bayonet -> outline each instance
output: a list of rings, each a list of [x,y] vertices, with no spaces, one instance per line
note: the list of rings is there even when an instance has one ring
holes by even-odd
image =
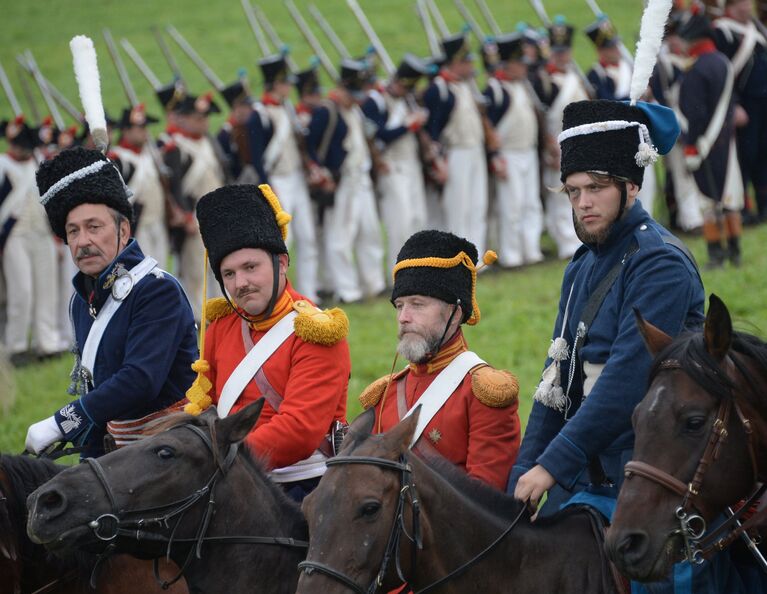
[[[216,90],[220,91],[226,86],[223,82],[208,65],[173,25],[166,25],[166,31],[174,40],[191,61],[195,64],[202,73],[206,79]]]
[[[103,28],[102,32],[109,54],[116,69],[124,91],[131,107],[136,106],[139,102],[137,96],[128,76],[125,66],[119,54],[109,29]]]
[[[179,67],[166,42],[159,28],[154,25],[151,29],[156,40],[167,62],[170,67],[174,77],[178,81],[179,81],[186,86],[185,82]]]
[[[432,16],[440,31],[440,34],[444,37],[450,36],[450,32],[442,15],[436,5],[434,0],[425,0],[427,8],[431,12]]]
[[[339,75],[338,71],[323,49],[319,42],[298,10],[292,0],[286,0],[285,3],[292,17],[300,31],[331,78],[335,81],[339,80]]]
[[[247,19],[256,40],[261,50],[263,56],[267,56],[273,53],[267,42],[262,28],[257,18],[250,0],[241,0],[241,4],[245,13]]]
[[[462,0],[454,0],[454,4],[469,27],[477,38],[480,43],[484,44],[486,40],[486,37],[479,24],[474,18]]]
[[[19,71],[18,71],[21,88],[30,110],[30,114],[33,122],[39,122],[42,120],[40,112],[29,84],[28,77],[24,75],[25,73],[31,75],[26,65],[19,64]]]
[[[265,31],[273,45],[284,54],[287,63],[291,71],[295,73],[298,69],[298,66],[288,52],[288,47],[281,39],[264,12],[258,5],[255,9]]]
[[[22,110],[11,85],[5,70],[0,62],[0,84],[2,84],[3,89],[15,116],[18,116],[22,114]]]
[[[40,72],[39,76],[44,80],[48,90],[53,98],[75,121],[84,122],[84,118],[81,110],[74,105],[66,96],[45,77]],[[39,121],[38,113],[37,109],[32,100],[31,93],[28,87],[26,77],[21,77],[21,82],[26,96],[31,105],[35,119]],[[33,77],[33,72],[29,64],[19,62],[20,67],[29,75]]]
[[[354,14],[380,59],[385,70],[389,76],[396,72],[396,67],[388,53],[356,0],[347,0],[347,4]]]
[[[155,74],[128,40],[123,37],[120,42],[123,48],[131,59],[134,64],[150,84],[154,91],[157,91],[163,87],[163,85]]]
[[[47,85],[47,82],[40,72],[31,50],[26,50],[23,56],[18,56],[17,59],[21,63],[22,60],[26,60],[29,69],[37,84],[52,118],[58,129],[62,131],[66,129],[66,125],[56,103],[53,99]]]
[[[432,57],[436,58],[440,56],[442,52],[429,12],[425,4],[425,0],[416,0],[416,10],[425,32]]]
[[[308,9],[318,25],[334,47],[339,55],[343,58],[350,58],[351,54],[346,47],[316,6],[313,4],[309,4]]]
[[[494,18],[485,0],[475,0],[475,2],[479,8],[484,18],[491,30],[494,35],[498,36],[502,34],[502,31],[497,22]]]

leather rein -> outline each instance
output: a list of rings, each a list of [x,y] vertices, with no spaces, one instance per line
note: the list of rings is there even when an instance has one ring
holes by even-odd
[[[395,515],[382,561],[374,578],[366,589],[345,574],[326,564],[306,559],[298,564],[298,569],[310,575],[315,572],[324,574],[343,584],[357,594],[373,594],[382,586],[387,569],[393,557],[399,579],[406,584],[413,580],[405,577],[400,562],[400,545],[403,535],[413,544],[412,548],[411,571],[415,572],[417,568],[417,551],[423,549],[422,535],[420,523],[420,504],[412,474],[412,467],[402,455],[398,462],[378,457],[352,456],[337,456],[326,461],[326,466],[354,464],[372,465],[401,472],[401,486]],[[464,573],[483,558],[505,538],[518,523],[526,510],[526,506],[521,506],[520,512],[498,538],[467,562],[436,581],[415,592],[415,594],[422,594],[441,586],[448,581]],[[407,500],[410,504],[412,519],[411,533],[406,532],[404,512]]]
[[[755,446],[756,437],[752,423],[745,415],[736,397],[733,395],[721,398],[716,417],[711,427],[706,447],[696,467],[692,480],[686,484],[674,476],[648,463],[632,460],[626,463],[624,473],[627,480],[635,476],[640,476],[653,482],[682,497],[682,502],[674,511],[680,527],[671,534],[680,534],[684,540],[685,550],[684,559],[694,564],[700,564],[731,544],[741,535],[750,541],[747,532],[767,514],[767,509],[755,513],[744,522],[740,520],[767,490],[767,484],[758,483],[758,465]],[[718,460],[722,446],[726,443],[728,436],[727,426],[734,408],[748,439],[748,445],[754,480],[753,490],[743,505],[735,512],[730,514],[727,520],[706,535],[707,524],[700,511],[706,508],[701,489],[708,468]],[[659,370],[674,370],[683,368],[677,359],[668,359],[660,363]],[[742,375],[750,380],[743,366],[735,360],[731,359]]]
[[[139,541],[167,543],[166,557],[170,558],[173,543],[193,543],[177,575],[168,582],[159,575],[158,558],[154,559],[154,576],[161,588],[166,589],[180,579],[194,558],[201,559],[203,543],[276,545],[304,549],[308,548],[308,542],[288,537],[258,536],[206,536],[215,508],[215,489],[219,480],[225,476],[233,464],[238,453],[239,443],[230,444],[226,455],[222,461],[210,435],[195,425],[185,424],[169,429],[186,428],[198,435],[213,456],[216,468],[203,486],[182,499],[159,506],[130,510],[121,510],[117,505],[113,490],[98,459],[89,458],[85,460],[97,478],[108,498],[112,512],[101,515],[87,524],[99,540],[109,543],[106,549],[99,557],[91,577],[91,586],[95,588],[96,571],[100,563],[116,551],[115,541],[118,536]],[[176,533],[187,512],[200,502],[205,502],[205,507],[194,538],[177,538]],[[133,520],[126,520],[125,516],[143,516]],[[171,535],[162,534],[169,531]]]

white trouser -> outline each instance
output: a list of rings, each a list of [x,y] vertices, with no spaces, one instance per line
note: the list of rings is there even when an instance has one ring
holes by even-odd
[[[191,235],[187,235],[182,248],[179,275],[179,280],[192,307],[195,320],[199,322],[201,318],[203,279],[204,246],[199,231]],[[207,298],[217,297],[222,295],[217,281],[209,265],[207,265]]]
[[[686,231],[701,227],[703,223],[700,194],[694,180],[685,163],[682,145],[677,143],[666,156],[665,162],[667,174],[671,175],[674,188],[674,195],[677,207],[676,223],[682,229]]]
[[[62,244],[57,246],[58,259],[59,283],[58,324],[59,335],[62,340],[62,350],[70,348],[75,340],[74,332],[70,315],[70,303],[74,293],[73,280],[74,276],[78,273],[78,269],[72,258],[68,245]]]
[[[436,230],[440,230],[445,231],[446,229],[442,204],[442,191],[434,185],[430,183],[425,183],[426,222],[426,228]]]
[[[654,165],[651,165],[644,168],[644,174],[642,186],[637,196],[637,197],[641,202],[643,207],[650,215],[652,217],[653,213],[655,198],[657,190],[657,180]]]
[[[540,248],[540,240],[543,224],[543,211],[540,199],[540,188],[537,149],[533,148],[525,150],[504,150],[502,154],[506,163],[507,180],[496,178],[496,197],[499,226],[499,261],[501,265],[507,267],[540,262],[543,258]]]
[[[416,232],[423,229],[426,222],[426,201],[423,177],[419,161],[398,161],[388,161],[389,173],[379,175],[378,188],[380,197],[381,217],[387,236],[387,270],[391,271],[395,265],[396,257],[406,240]]]
[[[33,332],[33,339],[42,354],[58,352],[62,347],[57,326],[57,303],[59,290],[56,249],[54,240],[50,234],[31,231],[12,230],[4,248],[3,261],[7,290],[7,306],[6,347],[9,355],[29,350],[29,333],[31,328]]]
[[[550,190],[550,188],[557,188],[561,185],[559,169],[547,167],[544,170],[543,181],[546,188],[545,193],[545,223],[548,232],[558,247],[558,258],[563,259],[569,259],[581,245],[575,231],[572,215],[572,208],[568,198],[564,193]]]
[[[324,217],[324,235],[326,243],[328,272],[334,283],[336,296],[347,302],[357,301],[364,296],[372,296],[381,292],[385,287],[383,271],[383,252],[378,215],[371,180],[367,171],[344,172],[337,188],[333,207],[326,210]]]
[[[485,251],[487,228],[488,194],[487,181],[487,168],[484,147],[478,146],[473,148],[455,147],[449,149],[447,154],[448,168],[448,178],[443,190],[443,209],[446,229],[451,232],[472,242],[477,248],[480,261]]]
[[[168,230],[164,220],[148,222],[140,221],[137,228],[135,238],[144,254],[152,257],[157,261],[160,268],[168,269],[169,243]]]
[[[318,279],[318,246],[313,213],[305,177],[302,170],[297,170],[285,175],[273,175],[270,180],[273,188],[284,210],[292,216],[289,226],[288,240],[294,244],[296,249],[296,287],[299,293],[311,300],[316,302],[317,298]]]

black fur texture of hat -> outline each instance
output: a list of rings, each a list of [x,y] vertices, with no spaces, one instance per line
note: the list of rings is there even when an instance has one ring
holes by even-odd
[[[125,185],[116,165],[108,160],[100,151],[77,147],[62,151],[55,158],[43,162],[36,174],[37,185],[41,198],[45,196],[46,192],[61,179],[96,162],[103,161],[108,163],[96,171],[73,181],[51,196],[44,205],[51,226],[55,234],[66,242],[65,224],[69,211],[82,204],[103,204],[122,214],[132,223],[133,219],[133,210],[127,194]]]
[[[464,322],[471,316],[473,309],[472,272],[461,262],[450,268],[440,268],[426,265],[400,268],[395,275],[391,299],[392,303],[399,297],[414,295],[423,295],[438,299],[453,305],[460,299]],[[434,257],[439,258],[452,258],[464,251],[476,266],[478,259],[478,253],[475,245],[467,240],[448,232],[433,230],[424,230],[414,234],[404,244],[397,257],[397,264],[406,260]]]
[[[254,185],[229,185],[217,189],[203,196],[197,203],[196,213],[203,242],[207,250],[211,267],[217,280],[221,283],[220,262],[229,254],[243,248],[251,248],[262,249],[273,254],[282,254],[288,252],[275,212],[261,189]]]
[[[563,183],[570,174],[580,172],[604,172],[613,176],[627,178],[641,187],[643,179],[644,168],[637,165],[636,158],[639,142],[639,131],[636,125],[628,128],[580,135],[566,139],[561,144],[561,179]],[[603,100],[573,102],[565,108],[563,116],[563,131],[585,124],[616,120],[623,120],[642,123],[649,127],[651,121],[641,109],[622,102]]]

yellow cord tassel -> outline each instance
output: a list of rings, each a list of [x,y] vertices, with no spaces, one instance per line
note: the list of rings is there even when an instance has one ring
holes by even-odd
[[[206,328],[207,284],[208,252],[205,249],[203,263],[203,285],[202,306],[200,326],[199,330],[200,334],[199,342],[200,358],[195,361],[192,365],[192,370],[197,373],[197,377],[186,393],[186,397],[189,402],[183,409],[187,414],[198,415],[208,408],[213,403],[209,392],[212,388],[212,384],[205,374],[210,370],[210,364],[204,359],[205,335]]]

